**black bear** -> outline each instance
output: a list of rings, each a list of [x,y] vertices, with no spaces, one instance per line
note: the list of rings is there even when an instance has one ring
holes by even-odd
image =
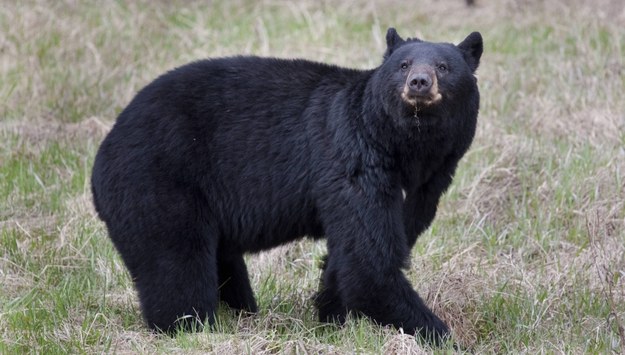
[[[426,42],[416,38],[403,40],[392,27],[386,35],[387,48],[380,66],[371,70],[356,70],[307,61],[243,56],[197,61],[164,74],[141,90],[123,111],[96,154],[92,178],[93,202],[137,288],[144,319],[151,328],[166,331],[213,323],[219,300],[240,311],[258,311],[244,261],[244,253],[262,251],[305,236],[327,239],[327,254],[316,303],[321,321],[343,321],[348,312],[369,317],[380,324],[401,327],[408,334],[418,334],[437,342],[448,335],[448,328],[423,302],[402,273],[418,235],[428,228],[435,215],[439,199],[450,184],[458,162],[470,146],[475,132],[480,97],[475,76],[483,48],[481,34],[473,32],[458,45]]]

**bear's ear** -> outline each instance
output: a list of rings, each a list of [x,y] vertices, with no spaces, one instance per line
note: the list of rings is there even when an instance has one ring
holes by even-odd
[[[479,63],[483,50],[483,42],[481,34],[478,32],[473,32],[466,37],[457,47],[462,50],[464,58],[467,63],[473,72],[475,72],[479,65]]]
[[[387,59],[398,45],[404,42],[404,40],[400,37],[395,29],[396,28],[389,28],[386,35],[386,37],[387,48],[384,55],[384,59]]]

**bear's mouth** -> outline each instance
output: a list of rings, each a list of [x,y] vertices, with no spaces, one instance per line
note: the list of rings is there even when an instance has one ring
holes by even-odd
[[[408,90],[404,90],[401,95],[402,100],[407,104],[413,107],[424,107],[433,106],[437,104],[442,100],[442,96],[440,92],[436,91],[437,92],[431,92],[425,95],[411,95]]]
[[[416,93],[408,88],[406,86],[401,94],[401,99],[406,105],[420,133],[421,131],[422,122],[421,117],[430,117],[432,112],[429,109],[434,108],[442,101],[443,96],[438,90],[437,86],[435,86],[429,91],[425,93]]]

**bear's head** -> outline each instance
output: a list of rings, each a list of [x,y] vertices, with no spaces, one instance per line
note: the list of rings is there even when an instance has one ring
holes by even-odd
[[[455,116],[460,110],[476,117],[479,104],[479,96],[475,74],[483,49],[482,36],[477,32],[473,32],[457,45],[446,43],[433,43],[414,38],[402,39],[394,28],[389,28],[386,37],[387,47],[382,65],[376,70],[376,80],[375,89],[387,114],[398,120],[410,120],[410,117],[445,116]]]

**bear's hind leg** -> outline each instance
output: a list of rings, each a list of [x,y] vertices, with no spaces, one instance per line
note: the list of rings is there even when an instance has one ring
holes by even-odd
[[[218,302],[217,292],[218,287],[216,249],[216,236],[203,232],[186,229],[181,229],[170,236],[169,242],[164,245],[160,243],[152,243],[138,266],[131,269],[132,274],[137,288],[144,317],[149,327],[155,330],[172,333],[180,329],[188,331],[201,330],[205,323],[213,324]]]
[[[230,307],[234,309],[253,313],[257,313],[257,307],[253,292],[251,287],[246,265],[242,254],[230,253],[220,250],[218,258],[219,294],[220,300],[226,303]]]
[[[219,237],[216,231],[201,217],[202,205],[194,200],[194,196],[171,187],[158,189],[167,192],[158,194],[128,188],[126,202],[108,209],[106,218],[109,234],[127,267],[137,290],[144,320],[154,330],[172,333],[180,328],[186,330],[200,330],[206,320],[212,325],[218,302],[217,245]],[[145,186],[151,186],[146,181]]]

